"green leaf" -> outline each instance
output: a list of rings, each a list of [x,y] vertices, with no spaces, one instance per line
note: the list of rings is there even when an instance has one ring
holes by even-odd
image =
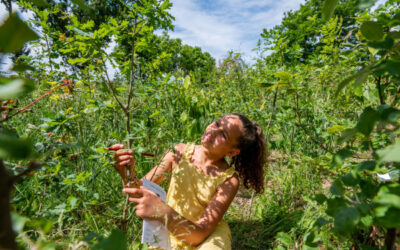
[[[337,96],[340,91],[351,82],[356,78],[356,75],[353,75],[349,77],[340,82],[337,89],[335,93],[335,96]]]
[[[279,78],[280,78],[282,82],[289,82],[291,78],[291,74],[289,72],[283,71],[278,72],[274,73],[274,77]]]
[[[0,52],[7,53],[12,53],[20,51],[24,46],[27,42],[38,39],[40,37],[33,31],[32,31],[30,27],[20,19],[17,13],[12,13],[8,18],[0,27]]]
[[[366,21],[361,25],[360,30],[363,36],[367,39],[373,41],[379,41],[383,39],[384,34],[383,30],[382,25],[376,22],[372,21]]]
[[[78,5],[80,9],[84,10],[91,9],[81,0],[71,0],[71,2],[72,2],[77,5]]]
[[[340,233],[338,234],[346,235],[352,233],[358,223],[360,219],[360,215],[358,211],[353,207],[347,207],[343,208],[340,208],[335,215],[334,220],[334,231]]]
[[[368,47],[368,51],[370,52],[372,56],[375,56],[379,51],[380,50],[372,47]]]
[[[377,49],[383,49],[390,50],[393,46],[394,45],[394,41],[391,37],[387,37],[384,41],[380,41],[372,42],[368,43],[368,46]]]
[[[191,83],[191,80],[189,75],[187,75],[184,80],[184,85],[183,85],[186,90],[190,87]]]
[[[318,244],[316,244],[315,232],[314,231],[307,233],[303,238],[303,240],[305,244],[303,247],[303,250],[306,249],[319,249],[318,246]]]
[[[373,217],[369,215],[363,217],[360,219],[361,223],[365,226],[364,227],[368,228],[369,227],[373,224]]]
[[[359,179],[355,177],[352,173],[349,173],[341,177],[341,179],[344,185],[347,186],[353,187],[354,186],[358,184],[359,183]]]
[[[292,239],[288,234],[283,232],[279,232],[276,237],[277,240],[281,241],[284,245],[289,246],[294,246],[294,243]]]
[[[381,161],[388,162],[400,162],[400,142],[397,142],[396,144],[388,146],[387,148],[383,149],[377,151],[377,155],[378,155]]]
[[[342,134],[338,140],[338,144],[341,144],[351,139],[357,134],[357,130],[355,129],[346,129]]]
[[[33,81],[29,80],[19,79],[14,79],[10,81],[10,79],[0,79],[0,99],[11,99],[17,97],[18,97],[31,91],[34,89],[33,85],[34,87]]]
[[[105,239],[102,240],[96,244],[93,248],[93,249],[104,250],[126,250],[127,248],[127,242],[125,236],[123,232],[117,229],[113,229],[110,235],[110,236]]]
[[[400,110],[394,108],[387,105],[380,105],[377,110],[380,112],[381,116],[381,120],[389,122],[397,122],[397,121],[400,116]]]
[[[358,7],[361,8],[369,8],[373,6],[377,0],[360,0],[359,3]]]
[[[50,232],[53,226],[53,222],[54,221],[43,218],[39,218],[41,219],[32,219],[28,221],[27,220],[26,227],[31,228],[40,229],[46,234]]]
[[[393,60],[388,60],[382,64],[382,69],[393,75],[400,76],[400,60],[396,60],[392,59]]]
[[[18,234],[22,232],[25,224],[28,219],[26,217],[22,216],[15,212],[12,212],[11,215],[12,227],[14,231],[14,232],[18,233]]]
[[[376,166],[376,163],[373,161],[364,161],[357,165],[356,169],[355,167],[355,172],[358,173],[358,172],[366,170],[371,171],[375,170]]]
[[[396,183],[388,185],[384,186],[383,185],[380,189],[377,195],[374,199],[373,201],[377,204],[387,206],[391,206],[400,209],[400,184]]]
[[[39,7],[49,7],[51,6],[47,1],[43,0],[28,0],[27,2],[33,3],[35,5]]]
[[[334,10],[339,1],[337,0],[325,0],[322,11],[322,14],[325,20],[329,20],[332,16],[334,12]]]
[[[331,216],[334,216],[338,210],[339,208],[346,207],[346,203],[344,199],[340,198],[336,198],[332,199],[328,199],[327,201],[328,207],[326,211],[327,214]]]
[[[86,37],[91,37],[91,38],[93,37],[93,33],[89,32],[86,32],[79,29],[75,27],[74,27],[71,29],[80,35]]]
[[[4,134],[0,134],[0,158],[6,158],[25,159],[29,157],[33,154],[33,145],[29,139],[22,139],[17,137]]]
[[[379,207],[375,209],[376,213],[376,221],[378,225],[388,228],[400,228],[400,221],[399,219],[400,209],[398,209],[393,207],[387,208],[389,207]],[[384,209],[381,211],[377,211],[382,208]]]
[[[345,190],[341,181],[340,180],[336,180],[332,185],[330,188],[330,192],[334,195],[341,196],[345,191]]]
[[[29,70],[34,71],[32,70],[36,69],[31,66],[23,63],[15,65],[12,68],[13,71],[19,72],[23,72]]]
[[[361,215],[364,216],[370,214],[371,209],[375,206],[374,205],[373,203],[362,203],[357,205],[357,208]]]
[[[388,34],[388,36],[392,38],[393,39],[399,39],[400,37],[400,31],[390,31]]]
[[[355,87],[357,86],[366,80],[371,71],[371,67],[369,66],[366,67],[360,70],[355,74],[345,79],[339,84],[335,94],[336,97],[342,89],[354,80],[356,79],[356,82]]]
[[[368,198],[372,198],[376,195],[378,191],[378,187],[375,183],[370,180],[360,180],[360,181],[359,185],[362,191],[363,195],[364,195]]]
[[[323,204],[327,199],[325,195],[323,194],[316,194],[314,198],[318,203],[319,204]]]
[[[80,63],[85,63],[90,59],[82,57],[77,57],[79,58],[69,58],[68,61],[69,64],[74,65]]]
[[[183,111],[180,116],[180,117],[179,121],[183,123],[184,122],[187,120],[188,120],[188,114],[184,111]]]
[[[329,221],[321,217],[316,220],[316,224],[320,227],[321,227],[330,223]]]
[[[364,71],[360,71],[360,73],[358,74],[356,74],[354,86],[353,88],[355,88],[359,86],[361,84],[365,82],[368,77],[370,73],[369,69]]]
[[[336,164],[342,164],[345,159],[352,156],[353,154],[353,152],[348,148],[344,148],[336,152],[336,153],[333,158],[333,163]]]
[[[364,110],[360,117],[360,118],[355,128],[361,133],[365,135],[365,136],[369,136],[373,129],[377,121],[379,121],[380,117],[380,113],[370,107],[368,107],[364,109]]]

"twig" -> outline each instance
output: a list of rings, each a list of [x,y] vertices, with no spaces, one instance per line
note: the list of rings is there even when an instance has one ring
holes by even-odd
[[[37,169],[41,167],[43,165],[40,163],[35,161],[31,161],[27,168],[22,172],[17,175],[12,177],[10,183],[10,185],[12,185],[17,182],[24,176]]]
[[[162,164],[161,165],[162,160],[166,155],[167,153],[171,152],[170,148],[169,150],[166,150],[166,151],[161,158],[161,159],[157,165],[155,170],[152,175],[150,179],[151,182],[153,178],[158,169]]]
[[[25,112],[27,108],[28,108],[36,103],[45,97],[49,95],[55,91],[57,89],[61,87],[69,85],[73,85],[71,81],[69,80],[64,79],[64,82],[61,84],[53,88],[37,99],[31,103],[24,107],[20,109],[15,113],[9,116],[8,116],[2,120],[0,120],[0,123],[4,122],[17,115],[18,114]]]
[[[376,84],[376,88],[377,86],[379,96],[380,104],[381,105],[385,104],[384,103],[384,99],[381,86],[381,76],[380,76],[376,78],[375,77]]]
[[[132,50],[130,66],[130,79],[128,95],[127,104],[127,109],[129,110],[133,92],[134,73],[133,70],[134,61],[135,53],[135,34],[132,39]],[[137,19],[135,17],[134,26],[134,34],[136,31]]]
[[[134,111],[138,109],[143,106],[143,105],[147,103],[148,99],[153,96],[153,94],[148,96],[141,102],[141,103],[137,105],[133,108],[128,111],[129,113]]]
[[[101,57],[102,64],[103,70],[105,73],[107,80],[105,82],[109,90],[112,92],[113,96],[124,112],[126,115],[128,112],[126,108],[119,99],[111,83],[110,79],[108,75],[108,73],[105,67],[106,66],[105,63],[104,59]]]
[[[276,104],[278,92],[278,87],[276,87],[274,95],[272,110],[270,116],[270,118],[267,125],[266,134],[267,144],[268,146],[269,140],[269,133],[271,124],[276,107]]]
[[[122,220],[122,229],[125,233],[127,230],[127,214],[129,207],[129,196],[127,193],[126,197],[123,211]]]

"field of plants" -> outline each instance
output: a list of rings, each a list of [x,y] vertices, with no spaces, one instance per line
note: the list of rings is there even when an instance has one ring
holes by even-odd
[[[6,7],[10,14],[0,26],[0,60],[12,55],[13,67],[0,73],[0,249],[148,249],[141,242],[142,220],[135,215],[134,207],[128,205],[118,173],[114,171],[112,153],[106,149],[115,143],[122,143],[135,151],[137,175],[141,177],[161,160],[164,152],[180,142],[199,142],[203,131],[209,123],[228,113],[243,113],[261,125],[268,145],[268,163],[265,167],[265,192],[258,196],[242,187],[224,217],[232,230],[232,249],[400,249],[400,2],[389,0],[372,12],[373,0],[307,0],[299,10],[286,13],[280,25],[262,31],[257,49],[259,55],[254,64],[248,65],[239,53],[231,51],[223,61],[217,64],[211,54],[155,31],[167,31],[173,29],[170,0],[110,1],[64,0],[2,0],[0,6]],[[25,21],[13,9],[14,4],[34,13],[33,20]],[[117,73],[112,78],[110,68]]]

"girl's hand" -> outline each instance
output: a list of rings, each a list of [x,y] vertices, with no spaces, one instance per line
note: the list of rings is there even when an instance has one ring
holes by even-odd
[[[115,161],[114,166],[118,168],[118,167],[125,166],[132,163],[134,158],[133,157],[134,152],[131,150],[124,150],[124,145],[122,144],[115,144],[111,147],[107,149],[115,151],[114,155],[114,159]]]
[[[114,155],[113,157],[115,161],[114,166],[116,169],[121,175],[123,179],[127,177],[125,169],[127,165],[134,164],[133,151],[131,150],[124,150],[124,145],[122,144],[115,144],[111,147],[107,149],[110,150],[115,151]]]
[[[134,188],[126,188],[122,191],[130,195],[129,201],[136,203],[136,214],[140,217],[144,219],[155,220],[160,220],[164,217],[167,205],[153,192],[148,189],[141,186],[140,189]]]

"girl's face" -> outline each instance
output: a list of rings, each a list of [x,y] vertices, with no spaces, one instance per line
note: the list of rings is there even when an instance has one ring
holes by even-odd
[[[227,115],[216,121],[210,124],[206,129],[202,137],[201,143],[204,147],[209,149],[216,153],[220,153],[227,156],[234,156],[240,153],[240,151],[237,147],[239,139],[242,134],[243,129],[243,125],[241,121],[237,116],[233,115]]]

